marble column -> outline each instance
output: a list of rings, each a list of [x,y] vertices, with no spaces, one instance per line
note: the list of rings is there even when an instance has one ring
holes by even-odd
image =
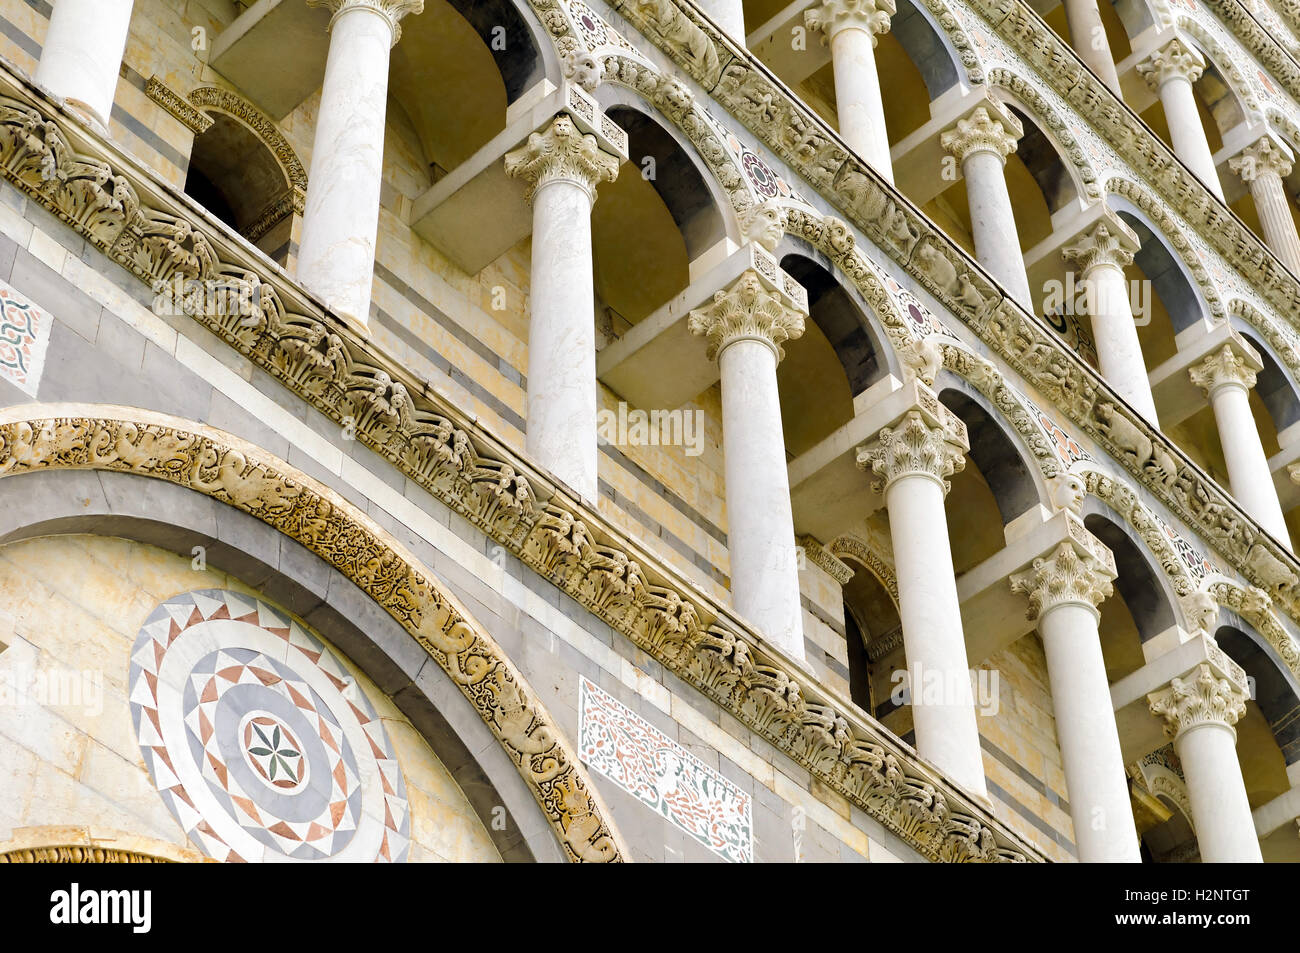
[[[715,294],[711,303],[690,313],[687,324],[692,333],[708,338],[709,355],[719,361],[725,457],[725,480],[731,586],[734,608],[770,640],[799,662],[805,659],[797,557],[776,368],[784,355],[781,344],[804,333],[804,317],[776,290],[767,286],[755,270],[748,270],[730,287]]]
[[[711,18],[734,43],[742,49],[746,48],[745,20],[742,0],[698,0],[697,4],[700,9]]]
[[[1132,263],[1139,246],[1136,234],[1116,218],[1107,218],[1083,231],[1076,242],[1063,248],[1062,255],[1068,265],[1076,269],[1081,277],[1102,375],[1119,394],[1154,426],[1159,427],[1157,414],[1141,347],[1124,269]]]
[[[361,332],[368,324],[379,217],[390,51],[400,38],[400,19],[423,11],[423,0],[309,0],[309,6],[325,7],[334,13],[330,23],[331,36],[316,127],[303,220],[297,272],[300,282]]]
[[[1064,0],[1065,13],[1069,29],[1072,47],[1080,57],[1117,96],[1123,98],[1115,62],[1102,21],[1097,0]]]
[[[33,77],[36,83],[63,99],[72,110],[107,132],[129,30],[133,0],[55,0],[38,65]]]
[[[893,173],[879,80],[874,53],[878,35],[886,32],[896,8],[894,0],[824,0],[819,5],[805,12],[804,21],[809,32],[821,32],[831,49],[835,82],[838,129],[846,143],[892,184]]]
[[[941,136],[941,145],[960,162],[966,186],[977,259],[1023,308],[1032,312],[1034,307],[1004,171],[1006,157],[1016,151],[1016,144],[1023,132],[1020,122],[1010,113],[990,101],[976,109]]]
[[[1239,175],[1249,188],[1254,201],[1266,243],[1278,258],[1295,274],[1300,276],[1300,239],[1283,179],[1292,172],[1293,163],[1290,151],[1283,143],[1266,134],[1246,148],[1228,163],[1230,170]]]
[[[1289,548],[1291,544],[1289,534],[1249,400],[1249,393],[1255,384],[1258,371],[1262,370],[1262,362],[1252,348],[1234,339],[1189,369],[1193,384],[1205,391],[1213,409],[1233,495],[1262,526]]]
[[[1175,153],[1221,201],[1224,197],[1204,128],[1201,121],[1192,85],[1204,71],[1205,61],[1198,51],[1175,38],[1136,66],[1138,73],[1157,94],[1162,104]]]
[[[1235,723],[1245,714],[1247,695],[1244,675],[1231,681],[1204,661],[1191,671],[1171,680],[1170,686],[1148,696],[1151,712],[1165,720],[1166,733],[1173,737],[1175,751],[1182,762],[1201,859],[1205,863],[1242,862],[1263,862],[1236,750]]]
[[[977,797],[988,798],[944,503],[949,486],[947,478],[964,467],[964,455],[969,446],[965,425],[927,389],[917,383],[918,402],[893,424],[882,429],[875,439],[857,450],[857,465],[876,474],[876,488],[885,494],[899,593],[899,610],[908,669],[916,747],[920,755]]]
[[[535,461],[592,504],[598,499],[597,400],[594,291],[591,219],[598,184],[615,180],[622,158],[602,149],[595,135],[582,132],[568,113],[559,114],[544,131],[531,134],[526,144],[505,156],[506,175],[526,180],[533,213],[529,321],[526,450]]]
[[[1141,862],[1138,838],[1130,804],[1124,764],[1100,642],[1098,604],[1111,593],[1115,570],[1112,554],[1078,522],[1067,539],[1033,563],[1028,570],[1011,576],[1011,588],[1029,595],[1031,618],[1036,618],[1045,651],[1057,734],[1062,754],[1075,841],[1081,862]]]

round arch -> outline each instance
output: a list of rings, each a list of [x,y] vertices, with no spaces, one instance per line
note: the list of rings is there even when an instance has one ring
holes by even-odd
[[[308,622],[353,659],[400,706],[448,766],[467,770],[466,793],[492,834],[491,807],[505,805],[522,837],[501,844],[512,857],[597,862],[620,861],[628,855],[591,780],[534,692],[493,640],[419,562],[381,528],[337,493],[245,441],[206,426],[157,413],[86,405],[29,405],[0,414],[0,543],[65,532],[130,537],[185,555],[204,544],[209,563],[239,577]],[[545,827],[528,822],[540,808]]]

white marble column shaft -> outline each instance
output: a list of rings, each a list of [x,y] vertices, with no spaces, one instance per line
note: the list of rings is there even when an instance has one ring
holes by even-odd
[[[1087,548],[1066,540],[1024,572],[1011,577],[1012,588],[1029,594],[1046,656],[1057,735],[1060,744],[1076,844],[1080,861],[1087,863],[1140,862],[1140,852],[1100,640],[1096,605],[1110,593],[1115,571],[1112,558],[1099,541]]]
[[[1228,343],[1193,367],[1190,372],[1193,383],[1205,391],[1212,406],[1228,473],[1232,494],[1257,521],[1281,542],[1290,547],[1291,542],[1269,465],[1249,401],[1249,391],[1256,384],[1257,372],[1262,366],[1258,358],[1239,344]]]
[[[1266,244],[1294,274],[1300,275],[1300,239],[1283,179],[1291,173],[1293,162],[1287,146],[1269,136],[1263,136],[1229,162],[1230,169],[1238,174],[1247,185],[1254,201]]]
[[[745,18],[742,0],[698,0],[698,6],[706,14],[742,49],[746,48]]]
[[[1245,713],[1246,687],[1224,678],[1205,662],[1186,675],[1172,680],[1170,686],[1149,696],[1152,713],[1165,719],[1167,732],[1174,737],[1174,749],[1182,763],[1202,862],[1208,863],[1263,862],[1236,748],[1236,733],[1233,726]]]
[[[1071,45],[1080,57],[1117,96],[1123,98],[1115,62],[1100,14],[1098,0],[1064,0],[1064,6],[1071,39]]]
[[[399,37],[400,16],[423,10],[423,0],[310,0],[310,4],[332,10],[331,36],[314,139],[297,272],[300,282],[359,330],[365,330],[369,317],[380,207],[389,66],[392,47]]]
[[[592,505],[598,498],[597,403],[595,344],[595,302],[590,218],[598,183],[614,181],[621,159],[601,150],[595,137],[578,129],[569,115],[561,113],[545,131],[532,134],[526,144],[505,157],[506,174],[528,180],[533,210],[529,319],[526,447],[528,455]]]
[[[895,8],[894,0],[825,0],[805,13],[805,24],[810,31],[821,31],[831,50],[835,83],[838,129],[845,142],[892,184],[893,174],[879,78],[874,52],[878,35],[887,31]]]
[[[964,425],[929,393],[926,410],[914,409],[858,451],[858,465],[875,473],[883,484],[899,591],[899,610],[909,677],[912,713],[918,754],[977,797],[988,797],[944,503],[947,487],[946,478],[963,467],[967,439]]]
[[[1175,153],[1221,201],[1224,195],[1197,105],[1192,85],[1204,72],[1205,62],[1197,50],[1174,38],[1137,66],[1138,72],[1157,94],[1161,102]]]
[[[1019,121],[1008,112],[990,104],[976,108],[969,117],[958,121],[955,127],[942,134],[941,143],[961,164],[966,187],[977,259],[1023,308],[1032,312],[1034,307],[1004,171],[1006,157],[1015,151],[1017,142],[1023,131]]]
[[[66,101],[70,107],[107,131],[129,31],[133,0],[55,0],[34,78],[35,82]]]
[[[735,610],[755,625],[764,636],[800,662],[805,659],[797,555],[776,369],[783,354],[780,344],[803,333],[804,317],[763,284],[756,273],[748,270],[732,287],[717,293],[709,306],[692,311],[688,321],[691,332],[708,338],[710,351],[720,364],[728,543],[732,597]]]
[[[1134,317],[1124,268],[1131,264],[1138,247],[1137,235],[1114,219],[1101,222],[1085,231],[1074,244],[1064,247],[1062,254],[1067,263],[1078,270],[1085,288],[1087,306],[1102,374],[1114,389],[1154,426],[1159,427],[1157,414]]]

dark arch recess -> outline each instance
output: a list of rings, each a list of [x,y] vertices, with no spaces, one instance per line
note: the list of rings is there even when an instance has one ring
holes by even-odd
[[[1020,452],[993,414],[982,404],[982,400],[954,387],[948,387],[939,392],[939,400],[961,419],[967,428],[970,445],[969,454],[990,488],[998,507],[1004,526],[1040,502],[1040,495],[1033,477]]]
[[[612,105],[607,110],[607,115],[628,133],[629,154],[636,173],[641,174],[647,158],[653,159],[654,173],[649,182],[666,206],[683,237],[689,259],[694,260],[726,237],[725,225],[707,183],[695,163],[673,136],[660,123],[640,109],[626,105]],[[634,170],[630,168],[623,174],[631,174]]]
[[[1231,626],[1222,626],[1215,632],[1215,640],[1226,653],[1244,669],[1254,682],[1254,699],[1267,721],[1288,766],[1300,759],[1300,699],[1293,681],[1255,635]]]
[[[508,102],[512,103],[545,76],[545,64],[538,45],[539,40],[522,13],[510,0],[452,0],[450,5],[460,13],[479,35],[491,53],[504,81]]]
[[[304,547],[250,515],[197,492],[156,479],[105,471],[57,470],[25,473],[0,480],[0,545],[43,536],[77,534],[118,537],[145,543],[191,558],[195,546],[203,546],[208,565],[232,575],[300,617],[358,665],[410,720],[461,788],[505,861],[563,861],[563,854],[522,778],[485,723],[446,673],[402,627],[357,586]]]
[[[1092,512],[1084,517],[1085,527],[1110,549],[1114,556],[1118,576],[1113,584],[1127,606],[1137,628],[1140,640],[1144,643],[1172,627],[1176,622],[1173,609],[1165,594],[1165,590],[1151,565],[1125,528],[1107,516]]]
[[[852,395],[856,396],[881,377],[883,371],[876,346],[864,323],[862,313],[854,299],[831,271],[815,259],[799,254],[787,254],[781,260],[781,267],[799,282],[808,292],[810,316],[829,341],[845,371]]]

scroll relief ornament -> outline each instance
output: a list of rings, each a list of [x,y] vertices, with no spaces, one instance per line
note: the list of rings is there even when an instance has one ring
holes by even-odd
[[[602,150],[596,136],[582,133],[568,114],[559,114],[545,131],[530,134],[527,144],[505,155],[505,171],[509,177],[523,179],[529,183],[525,198],[531,202],[538,188],[554,180],[566,179],[578,182],[590,193],[594,203],[598,184],[615,181],[621,162],[620,157]]]

